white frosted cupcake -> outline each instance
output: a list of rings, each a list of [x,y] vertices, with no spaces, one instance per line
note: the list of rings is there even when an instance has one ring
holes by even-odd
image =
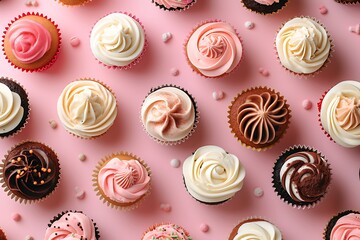
[[[268,221],[261,218],[249,218],[237,224],[230,234],[228,240],[245,240],[249,239],[264,240],[282,240],[283,238],[281,233],[279,229],[273,224]]]

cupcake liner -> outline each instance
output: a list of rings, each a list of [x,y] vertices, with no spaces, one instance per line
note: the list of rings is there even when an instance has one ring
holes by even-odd
[[[330,183],[327,188],[325,192],[319,199],[314,202],[300,202],[294,201],[284,188],[282,187],[281,182],[277,179],[280,179],[280,169],[284,162],[287,157],[294,153],[301,151],[306,151],[313,152],[319,155],[326,162],[330,172],[330,179],[329,184],[332,178],[331,167],[329,163],[323,154],[322,154],[317,150],[308,146],[302,145],[295,145],[283,151],[280,155],[276,160],[273,168],[272,175],[272,181],[273,187],[276,193],[280,198],[282,200],[287,204],[295,208],[300,209],[309,209],[315,207],[319,203],[320,203],[329,190],[330,189]]]
[[[2,40],[2,47],[3,53],[6,59],[15,69],[19,69],[24,72],[39,72],[43,71],[47,69],[53,65],[57,59],[58,55],[60,51],[61,44],[61,40],[62,40],[60,31],[57,24],[50,18],[49,18],[41,13],[36,12],[28,12],[17,16],[17,17],[10,22],[3,33]],[[5,49],[5,37],[10,26],[16,21],[27,16],[35,16],[42,17],[49,21],[56,28],[58,36],[58,41],[59,41],[56,52],[55,52],[53,57],[52,58],[48,63],[43,66],[37,68],[31,69],[27,69],[20,67],[16,65],[10,60],[6,54]]]
[[[230,128],[233,135],[241,145],[249,149],[260,152],[260,151],[264,151],[270,149],[277,143],[281,140],[286,133],[291,121],[290,122],[291,116],[291,110],[289,104],[287,104],[287,100],[278,92],[271,88],[265,87],[252,87],[249,89],[244,90],[236,96],[235,96],[228,107],[228,120],[229,128]],[[257,90],[259,89],[263,89],[269,92],[277,94],[280,98],[284,100],[286,109],[288,110],[287,125],[285,129],[281,135],[274,142],[267,146],[258,147],[250,146],[243,142],[239,137],[234,130],[234,129],[231,124],[231,120],[230,119],[232,111],[232,107],[238,98],[242,95],[250,91]],[[267,144],[262,144],[265,145]]]
[[[320,115],[322,103],[325,96],[329,90],[324,92],[319,100],[318,104],[317,102],[318,114],[318,119],[319,125],[321,128],[321,129],[329,140],[335,143],[336,143],[331,137],[330,135],[324,128],[321,121]]]
[[[279,3],[275,3],[271,5],[269,6],[254,2],[253,4],[261,8],[264,8],[265,11],[261,12],[261,10],[256,11],[256,10],[250,8],[245,5],[244,0],[241,0],[243,7],[252,12],[257,14],[266,15],[271,15],[277,13],[282,9],[285,8],[288,2],[288,0],[280,0]],[[266,10],[266,8],[268,9],[273,6],[272,5],[278,5],[275,7],[279,7],[278,9],[272,10]]]
[[[0,239],[7,240],[6,234],[5,233],[1,227],[0,229]]]
[[[342,217],[347,215],[351,213],[355,213],[360,214],[360,212],[359,211],[351,210],[347,210],[342,212],[341,212],[331,218],[329,222],[327,224],[324,230],[323,235],[323,239],[326,240],[330,240],[330,238],[331,232],[337,221]]]
[[[195,99],[188,91],[181,87],[171,84],[163,84],[163,85],[153,88],[150,89],[150,90],[144,99],[143,102],[144,104],[145,99],[152,93],[162,88],[167,87],[174,87],[179,89],[185,92],[190,98],[194,106],[195,118],[194,122],[193,127],[187,136],[179,140],[171,142],[169,141],[165,141],[158,139],[154,137],[148,133],[145,126],[142,121],[141,112],[140,113],[140,122],[143,127],[143,129],[147,134],[148,136],[160,144],[165,145],[171,145],[169,146],[180,144],[186,141],[195,131],[199,122],[199,117],[200,119],[197,103]]]
[[[145,167],[147,171],[149,176],[151,177],[152,173],[150,167],[141,159],[135,155],[131,153],[125,152],[120,152],[118,153],[114,153],[110,155],[106,156],[97,164],[95,169],[93,172],[92,179],[94,190],[96,194],[106,205],[116,209],[123,210],[132,210],[138,208],[138,207],[150,193],[151,191],[151,183],[149,190],[142,196],[137,200],[135,202],[127,203],[122,203],[112,200],[108,197],[106,195],[101,189],[98,183],[98,175],[103,166],[107,163],[113,158],[121,155],[122,156],[126,156],[129,158],[128,160],[134,159],[140,162],[142,166],[144,166]]]
[[[335,51],[334,48],[334,44],[332,38],[327,29],[323,24],[313,17],[300,15],[302,16],[297,16],[300,18],[307,18],[312,20],[316,22],[324,28],[330,42],[330,47],[329,54],[326,60],[323,64],[319,69],[312,73],[300,73],[294,72],[287,68],[282,64],[279,56],[278,53],[276,45],[276,39],[277,35],[286,23],[296,17],[291,18],[281,24],[280,28],[277,31],[274,41],[274,49],[278,63],[282,66],[283,70],[284,69],[288,72],[298,77],[314,77],[323,71],[331,62],[331,60]]]
[[[57,2],[61,5],[67,7],[74,7],[83,6],[91,2],[93,0],[87,0],[83,2],[81,2],[78,4],[66,4],[64,3],[60,0],[56,0],[56,2]]]
[[[207,20],[203,21],[194,27],[187,36],[183,45],[183,51],[186,58],[187,64],[191,67],[192,71],[205,78],[216,79],[224,77],[238,70],[239,67],[244,57],[245,50],[244,49],[244,44],[242,39],[237,30],[233,25],[219,19],[215,19],[211,20]],[[218,22],[223,22],[228,24],[232,27],[240,41],[242,48],[242,55],[240,60],[236,67],[230,72],[222,74],[222,75],[211,77],[203,75],[196,67],[192,64],[187,55],[187,44],[190,39],[190,38],[195,31],[200,27],[205,24],[211,23],[215,23]]]
[[[30,116],[31,109],[29,99],[29,95],[25,88],[18,82],[14,80],[11,78],[4,77],[0,77],[0,82],[1,84],[1,80],[6,82],[10,82],[15,83],[15,86],[10,86],[6,85],[10,88],[11,91],[15,91],[20,95],[26,95],[24,96],[20,96],[21,100],[21,105],[24,109],[24,114],[28,114],[27,115],[27,116],[23,118],[16,128],[15,128],[2,136],[0,136],[1,139],[3,139],[14,136],[22,132],[22,131],[28,123]],[[27,113],[25,111],[27,108]]]
[[[153,0],[151,0],[152,3],[156,5],[156,6],[162,10],[169,12],[181,12],[185,11],[195,4],[197,1],[198,0],[193,0],[193,2],[189,3],[186,7],[182,8],[167,8],[163,5],[161,5],[157,3]]]
[[[140,19],[136,17],[136,15],[126,12],[116,11],[115,12],[111,12],[105,15],[96,21],[92,28],[91,29],[89,37],[91,36],[91,33],[93,28],[99,20],[113,13],[118,13],[125,14],[132,18],[140,24],[144,32],[144,46],[142,51],[140,55],[134,60],[129,64],[125,66],[111,66],[104,63],[100,61],[94,56],[95,60],[101,65],[108,68],[108,69],[112,69],[129,70],[135,66],[135,65],[139,64],[147,51],[148,46],[148,42],[146,34],[146,31],[144,26],[140,20]]]
[[[335,2],[346,5],[350,5],[359,4],[360,2],[359,0],[357,1],[350,2],[350,1],[335,0]]]
[[[25,140],[15,145],[9,150],[8,150],[3,159],[0,163],[0,183],[5,192],[10,198],[15,200],[16,202],[19,201],[19,203],[30,204],[41,202],[43,201],[54,193],[59,185],[61,177],[61,168],[58,157],[57,153],[51,148],[47,145],[40,142],[29,140]],[[5,177],[4,172],[5,164],[5,160],[12,151],[16,148],[27,143],[40,144],[42,145],[55,156],[57,158],[53,160],[58,163],[58,171],[57,182],[51,192],[44,196],[40,198],[36,199],[26,199],[16,195],[13,193],[4,180]]]
[[[154,230],[158,227],[159,227],[163,225],[169,225],[174,224],[169,222],[165,222],[163,223],[158,223],[153,225],[146,230],[143,234],[141,238],[142,239],[144,239],[144,237],[146,234],[146,233]],[[180,225],[176,225],[180,228],[181,228],[181,230],[185,232],[186,235],[190,235],[190,233],[185,229],[181,226]]]

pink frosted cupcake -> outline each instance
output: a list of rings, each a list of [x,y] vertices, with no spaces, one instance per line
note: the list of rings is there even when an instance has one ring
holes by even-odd
[[[195,0],[151,0],[153,3],[161,9],[167,11],[182,11],[187,9],[191,6],[197,1]]]
[[[338,214],[332,218],[331,219],[327,225],[325,229],[323,239],[326,240],[353,240],[359,239],[360,235],[360,212],[351,210],[347,210]]]
[[[193,239],[185,229],[178,225],[174,224],[158,224],[149,228],[143,235],[141,239],[144,240],[163,240],[167,239],[186,240],[191,240]]]

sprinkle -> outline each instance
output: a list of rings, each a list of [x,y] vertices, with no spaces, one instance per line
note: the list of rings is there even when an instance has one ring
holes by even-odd
[[[170,74],[173,76],[178,76],[179,74],[179,70],[176,68],[171,68],[170,70]]]
[[[172,34],[169,32],[165,32],[167,33],[163,33],[162,36],[162,41],[165,43],[169,41],[172,37]]]
[[[203,223],[200,225],[200,230],[205,233],[209,231],[209,226],[207,224]]]
[[[52,170],[50,168],[46,170],[48,171],[46,172],[51,173]]]
[[[21,220],[21,215],[18,213],[13,213],[11,217],[13,221],[17,222]]]
[[[37,185],[37,181],[34,181],[33,184],[36,185]]]
[[[170,162],[170,166],[174,168],[178,168],[179,167],[181,163],[180,160],[176,159],[171,159]]]
[[[57,122],[54,120],[50,120],[49,122],[50,126],[52,129],[56,129],[57,127]]]
[[[33,150],[29,150],[29,153],[32,154],[33,154]]]
[[[160,209],[165,212],[171,212],[171,208],[170,204],[167,204],[164,203],[160,204]]]
[[[328,9],[324,6],[323,5],[319,7],[319,10],[322,15],[324,15],[328,13]]]
[[[25,3],[26,6],[31,7],[29,6],[37,7],[38,6],[38,2],[35,0],[26,0]]]
[[[16,178],[19,179],[20,177],[19,173],[18,175],[17,173]]]
[[[17,161],[21,161],[21,157],[19,157],[18,156]]]
[[[312,107],[312,102],[310,100],[306,99],[304,101],[303,99],[302,105],[305,110],[310,110]]]
[[[78,157],[80,161],[85,161],[86,159],[86,155],[85,155],[81,153],[81,155],[80,153]]]
[[[255,197],[262,197],[264,193],[263,189],[259,187],[257,187],[255,188],[253,194],[254,192]]]
[[[70,45],[73,47],[78,47],[80,44],[80,39],[79,38],[74,36],[75,37],[71,37],[70,40]]]
[[[41,180],[40,183],[43,184],[44,184],[44,180]]]
[[[265,77],[268,77],[270,75],[269,71],[262,68],[259,68],[259,73]]]
[[[86,194],[85,195],[85,191],[76,186],[74,190],[75,190],[75,197],[80,200],[84,199]]]
[[[251,28],[252,30],[255,26],[255,24],[254,23],[250,21],[246,21],[244,24],[245,27],[250,30]]]
[[[34,238],[32,236],[28,235],[25,237],[25,240],[34,240]]]
[[[354,26],[349,26],[349,31],[356,34],[360,35],[360,24],[358,24]]]
[[[13,163],[17,162],[13,159],[11,161],[11,163],[15,164]]]
[[[217,101],[221,100],[225,97],[225,93],[222,91],[213,91],[212,95],[213,99]]]

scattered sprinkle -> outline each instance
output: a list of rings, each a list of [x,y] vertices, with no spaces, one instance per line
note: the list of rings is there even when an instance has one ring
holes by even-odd
[[[257,197],[262,197],[264,193],[263,189],[259,187],[256,187],[254,190],[254,195]]]
[[[304,101],[303,99],[302,105],[305,110],[310,110],[311,109],[313,104],[312,103],[310,100],[306,99]]]
[[[170,204],[167,204],[164,203],[160,204],[160,209],[165,212],[171,212],[171,208]]]
[[[254,23],[250,21],[246,21],[244,24],[244,26],[248,29],[252,29],[256,26],[255,25]]]
[[[82,153],[81,154],[80,153],[78,157],[80,161],[85,161],[86,159],[86,155]]]
[[[71,46],[74,47],[78,47],[80,44],[80,39],[77,37],[71,37],[70,42]]]
[[[84,193],[86,192],[78,187],[75,187],[75,194],[76,198],[80,200],[84,199],[86,194]]]
[[[209,226],[207,224],[203,223],[200,225],[200,230],[205,233],[209,231]]]
[[[225,97],[225,93],[222,91],[213,91],[212,95],[213,99],[217,101],[221,100]]]
[[[268,77],[270,75],[269,71],[262,68],[259,68],[259,73],[265,77]]]
[[[12,216],[11,215],[13,221],[17,222],[21,220],[21,215],[18,213],[13,213]]]
[[[356,34],[360,35],[360,24],[358,24],[354,26],[349,26],[349,31]]]
[[[180,160],[176,159],[172,159],[170,162],[170,166],[174,168],[178,168],[179,167],[181,163],[180,164]]]
[[[328,13],[328,9],[323,5],[319,7],[319,10],[322,15],[324,15]]]
[[[35,0],[26,0],[25,3],[25,5],[31,7],[31,6],[36,7],[38,6],[38,2]]]
[[[167,33],[163,33],[162,36],[162,41],[165,43],[169,41],[172,37],[172,34],[169,32],[165,32]]]
[[[178,76],[180,72],[179,71],[177,68],[171,68],[170,71],[171,75],[174,76]]]
[[[49,122],[50,126],[52,129],[56,129],[57,127],[57,122],[54,120],[50,120]]]
[[[32,236],[28,235],[25,237],[25,240],[34,240],[34,238]]]

